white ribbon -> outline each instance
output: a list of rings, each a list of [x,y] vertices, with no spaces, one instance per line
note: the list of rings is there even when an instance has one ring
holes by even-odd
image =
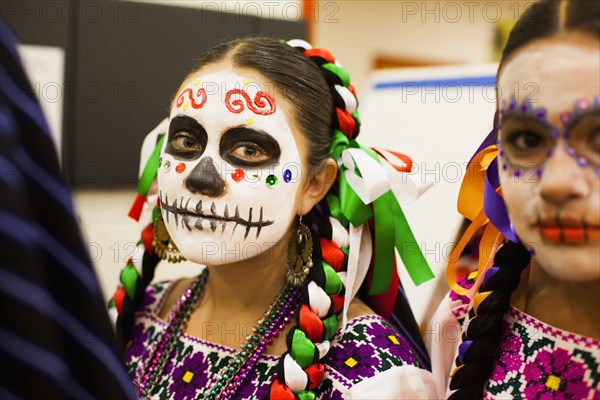
[[[142,264],[144,252],[145,251],[144,246],[141,244],[136,247],[136,248],[133,254],[132,254],[131,258],[136,269],[138,273],[139,277],[142,277]]]
[[[399,204],[405,205],[417,199],[432,186],[432,182],[424,181],[408,173],[398,171],[385,159],[380,156],[380,164],[361,149],[350,148],[343,151],[339,163],[346,168],[344,172],[346,180],[353,190],[366,205],[370,204],[390,189]],[[341,328],[344,332],[347,322],[347,314],[350,303],[358,291],[366,276],[370,264],[372,252],[372,241],[369,229],[365,224],[355,228],[351,223],[349,229],[349,247],[348,266],[346,276],[346,293],[342,315]],[[376,150],[399,166],[406,166],[405,162],[386,150],[380,148]],[[356,168],[360,173],[360,177],[356,172]]]
[[[116,330],[116,327],[118,315],[118,312],[116,306],[108,309],[108,313],[110,320],[112,324],[113,330],[117,331]]]
[[[309,304],[311,309],[321,318],[325,317],[330,309],[331,303],[331,299],[323,289],[313,281],[310,281],[307,288],[308,290]]]
[[[385,193],[390,189],[390,182],[387,177],[386,172],[380,164],[363,151],[359,149],[351,148],[343,151],[341,157],[342,163],[346,169],[344,172],[345,177],[351,187],[365,204],[369,204]],[[357,167],[361,176],[358,176],[355,171]]]
[[[390,187],[400,205],[406,205],[411,203],[420,197],[433,186],[433,182],[428,181],[421,176],[416,176],[410,173],[400,172],[395,169],[392,164],[405,167],[406,163],[398,157],[384,149],[376,148],[376,150],[387,158],[382,160],[382,166],[386,173],[390,181]]]
[[[349,245],[349,237],[348,233],[341,223],[336,219],[332,217],[329,217],[330,222],[332,227],[332,241],[340,248],[347,248]]]
[[[298,392],[304,390],[308,383],[308,376],[292,357],[288,352],[284,359],[285,381],[286,385],[294,392]]]
[[[350,243],[348,261],[348,265],[345,282],[346,284],[346,294],[344,298],[344,305],[342,313],[341,329],[344,333],[347,322],[347,314],[350,303],[356,294],[362,283],[368,271],[372,253],[371,237],[369,229],[363,224],[356,228],[350,224]]]
[[[317,348],[319,352],[319,359],[321,359],[326,356],[330,349],[331,345],[330,341],[326,340],[316,345]]]

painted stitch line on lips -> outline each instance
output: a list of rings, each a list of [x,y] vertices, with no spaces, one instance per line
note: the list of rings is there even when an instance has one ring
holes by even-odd
[[[208,220],[213,234],[217,228],[217,224],[221,224],[221,234],[223,234],[226,222],[236,222],[231,235],[233,235],[238,225],[245,226],[245,231],[244,240],[248,237],[251,228],[256,228],[256,238],[258,238],[262,228],[273,224],[273,221],[263,219],[263,207],[260,208],[258,221],[252,221],[253,208],[251,206],[248,213],[248,220],[240,217],[238,205],[235,208],[235,214],[230,217],[228,205],[225,205],[223,216],[217,215],[216,204],[212,202],[210,208],[210,214],[207,214],[202,211],[202,200],[199,200],[195,207],[195,211],[190,210],[189,205],[192,200],[188,198],[183,207],[184,198],[176,199],[169,205],[168,195],[163,196],[161,192],[159,195],[161,209],[165,211],[165,219],[168,224],[169,220],[169,215],[173,214],[176,226],[186,227],[190,232],[192,229],[189,222],[189,218],[197,218],[194,227],[199,230],[203,230],[202,223],[204,220]]]

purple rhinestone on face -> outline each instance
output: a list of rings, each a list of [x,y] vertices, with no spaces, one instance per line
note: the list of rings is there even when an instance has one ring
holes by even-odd
[[[583,167],[587,166],[587,161],[584,157],[580,156],[581,157],[577,157],[577,162],[579,166]]]
[[[566,151],[568,155],[573,157],[576,154],[574,149],[570,147],[568,147]]]
[[[519,170],[515,170],[513,173],[514,177],[518,177],[516,178],[520,177],[520,172]]]
[[[586,110],[588,109],[590,105],[588,101],[584,99],[581,99],[576,102],[576,107],[580,110]]]
[[[538,109],[536,114],[538,119],[545,119],[546,117],[546,113],[545,109],[541,108],[539,109]]]

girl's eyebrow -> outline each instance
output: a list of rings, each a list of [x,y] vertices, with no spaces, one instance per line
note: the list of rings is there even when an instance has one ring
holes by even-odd
[[[552,125],[544,117],[543,119],[530,114],[525,114],[520,111],[516,110],[506,110],[500,118],[500,125],[510,121],[515,121],[529,124],[533,123],[542,127],[546,129],[551,129]]]

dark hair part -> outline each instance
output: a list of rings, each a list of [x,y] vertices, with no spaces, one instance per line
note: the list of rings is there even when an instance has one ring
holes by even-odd
[[[310,172],[315,172],[321,169],[325,160],[329,157],[329,147],[331,140],[331,128],[333,108],[333,101],[328,85],[319,68],[312,60],[286,43],[269,37],[249,37],[234,40],[220,44],[202,55],[189,76],[193,74],[206,65],[228,60],[236,67],[254,69],[265,77],[269,83],[273,83],[286,100],[291,103],[295,110],[292,117],[305,136],[309,147],[307,154],[307,160]]]
[[[453,399],[481,399],[486,384],[491,374],[501,340],[503,319],[510,306],[510,298],[513,291],[518,287],[522,270],[528,265],[530,258],[529,253],[522,244],[509,242],[502,247],[495,256],[494,264],[499,269],[484,281],[480,293],[491,292],[479,305],[477,311],[471,310],[468,328],[462,338],[461,346],[469,346],[462,353],[462,360],[457,356],[456,363],[457,367],[450,382],[450,390],[457,390],[448,398]],[[536,40],[552,37],[564,32],[579,32],[600,39],[600,1],[578,0],[540,0],[527,10],[512,30],[500,61],[499,74],[506,61],[519,50]],[[497,126],[497,114],[494,126]]]
[[[595,38],[600,38],[600,2],[593,0],[541,0],[529,7],[516,24],[510,34],[502,54],[499,70],[516,51],[536,40],[552,37],[563,32],[578,32],[589,35]]]

